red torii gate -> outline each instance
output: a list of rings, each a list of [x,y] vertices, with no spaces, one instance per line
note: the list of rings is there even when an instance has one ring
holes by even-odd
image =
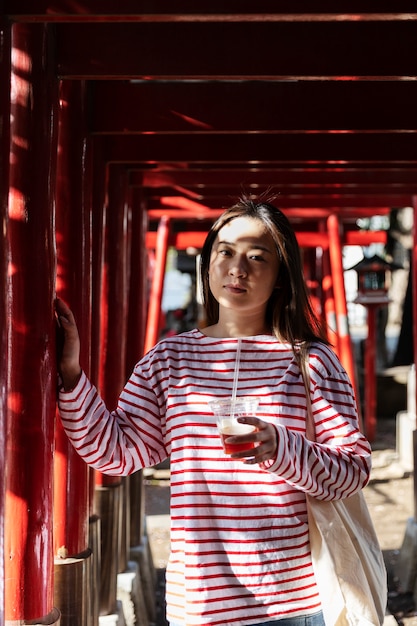
[[[0,66],[5,85],[12,74],[14,94],[10,105],[5,89],[1,99],[2,163],[11,162],[1,172],[1,205],[3,229],[0,265],[2,280],[1,310],[5,321],[1,326],[0,382],[2,389],[0,411],[2,419],[0,460],[3,476],[7,475],[7,496],[2,489],[0,498],[1,528],[7,539],[1,557],[7,556],[1,591],[6,601],[0,603],[1,621],[57,623],[60,617],[55,605],[65,606],[66,600],[53,585],[53,568],[68,569],[70,602],[79,594],[79,607],[67,607],[82,616],[89,599],[90,580],[98,581],[89,564],[91,540],[87,528],[94,515],[91,484],[96,483],[119,491],[118,504],[109,504],[113,515],[119,511],[123,486],[89,474],[58,438],[56,447],[55,504],[52,497],[52,471],[54,460],[55,380],[55,324],[53,313],[56,265],[60,276],[59,293],[70,299],[76,311],[85,348],[90,340],[95,349],[83,355],[83,365],[110,400],[116,391],[98,355],[105,350],[117,363],[113,376],[121,381],[134,356],[142,353],[145,331],[146,280],[144,276],[145,245],[130,246],[127,241],[130,236],[143,244],[146,230],[146,210],[141,205],[141,198],[127,188],[123,168],[111,173],[81,129],[85,116],[82,82],[63,87],[60,93],[62,107],[58,107],[58,84],[48,60],[48,34],[41,24],[29,27],[20,24],[5,30],[3,46],[21,51],[13,57],[13,75],[7,62]],[[120,311],[110,311],[111,294],[118,294],[116,264],[123,275],[123,300]],[[81,584],[76,585],[69,569],[74,560],[82,565]],[[120,351],[118,330],[134,339]],[[126,204],[126,211],[116,216],[105,209]],[[417,276],[417,242],[415,238],[413,253],[413,271]],[[126,251],[115,259],[110,251],[119,244]],[[103,603],[110,607],[114,599],[112,588]],[[105,324],[102,316],[115,315],[110,324]],[[134,283],[135,295],[127,299],[127,292]],[[69,158],[69,132],[74,153]],[[414,328],[415,355],[417,351],[417,332]],[[111,233],[106,227],[114,217]],[[66,183],[71,178],[71,196]],[[70,489],[75,477],[77,489]],[[417,215],[417,201],[414,196],[414,208]],[[125,552],[118,556],[123,564]],[[110,544],[114,550],[117,538]],[[13,120],[9,129],[10,112]]]

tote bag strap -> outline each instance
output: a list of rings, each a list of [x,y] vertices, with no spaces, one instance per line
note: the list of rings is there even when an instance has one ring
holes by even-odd
[[[309,440],[314,441],[316,440],[314,419],[313,416],[310,383],[309,360],[309,354],[310,344],[307,342],[303,342],[298,348],[295,353],[305,389],[306,405],[307,412],[306,413],[306,436]]]

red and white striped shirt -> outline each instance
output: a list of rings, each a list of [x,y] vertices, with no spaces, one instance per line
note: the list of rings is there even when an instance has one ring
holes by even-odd
[[[317,442],[305,439],[306,404],[303,380],[290,346],[269,335],[241,338],[241,347],[238,395],[253,395],[260,398],[258,417],[275,425],[278,443],[276,459],[251,467],[224,455],[208,400],[232,394],[234,366],[238,340],[210,338],[197,329],[161,341],[136,366],[120,397],[116,411],[108,412],[94,387],[83,375],[74,391],[60,393],[59,406],[63,425],[72,443],[86,462],[102,472],[115,475],[126,475],[171,456],[171,554],[167,570],[167,614],[170,621],[188,626],[217,625],[243,626],[281,618],[311,614],[321,610],[311,562],[305,493],[327,500],[349,496],[366,485],[370,473],[370,445],[359,430],[353,389],[346,373],[332,350],[324,344],[314,342],[310,351],[311,390]]]

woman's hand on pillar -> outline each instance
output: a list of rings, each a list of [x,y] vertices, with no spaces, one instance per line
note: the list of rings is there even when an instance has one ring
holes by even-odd
[[[64,390],[68,391],[74,388],[78,382],[82,372],[79,360],[80,358],[80,340],[78,331],[74,316],[71,310],[60,298],[55,299],[55,309],[60,332],[57,360],[58,362],[58,370],[61,377]]]

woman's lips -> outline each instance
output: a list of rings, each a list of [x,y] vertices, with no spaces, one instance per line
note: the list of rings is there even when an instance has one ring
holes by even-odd
[[[231,284],[226,284],[224,288],[229,292],[234,294],[238,294],[246,292],[246,289],[239,285]]]

